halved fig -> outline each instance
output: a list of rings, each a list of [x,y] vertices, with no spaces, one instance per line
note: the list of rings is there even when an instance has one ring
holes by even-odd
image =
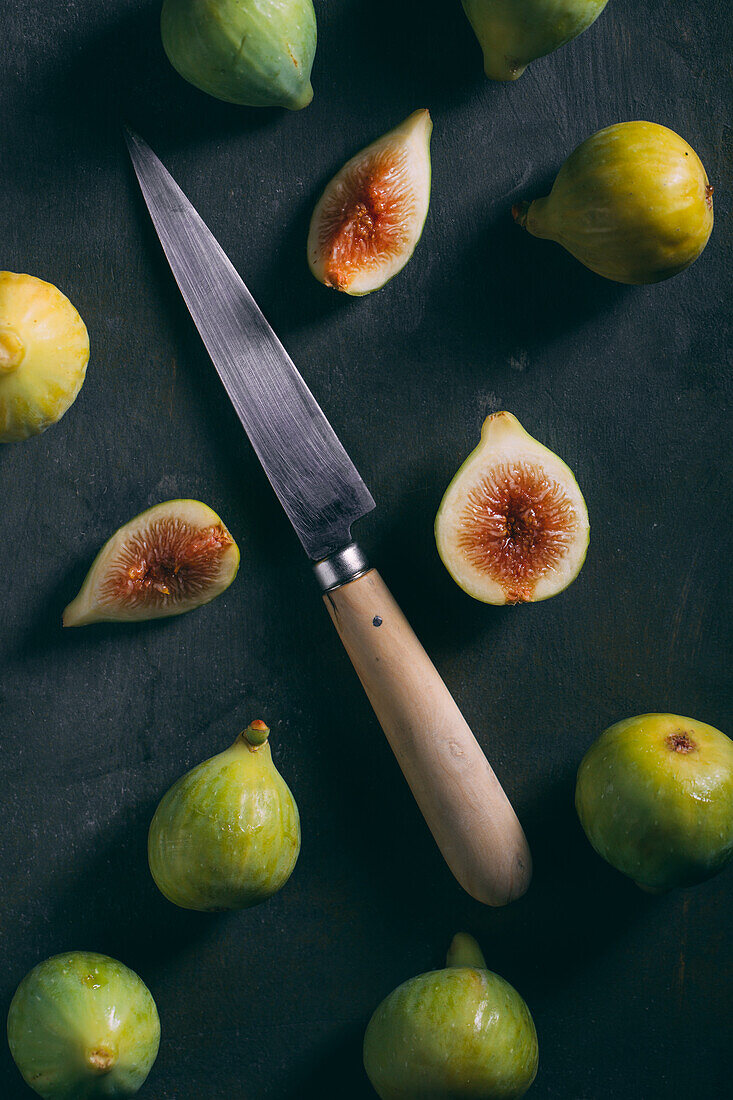
[[[361,296],[380,288],[404,267],[411,256],[421,235],[429,206],[431,178],[430,141],[432,122],[427,108],[413,113],[400,125],[364,149],[350,160],[328,184],[313,213],[307,243],[308,261],[313,275],[325,285],[355,296]]]
[[[544,600],[563,590],[576,578],[585,558],[590,534],[585,502],[571,470],[560,458],[528,434],[513,415],[504,411],[489,416],[483,424],[480,443],[461,466],[444,495],[436,517],[435,532],[439,556],[458,585],[476,599],[496,605]]]
[[[206,505],[194,500],[172,500],[157,505],[145,511],[123,526],[107,541],[95,559],[78,595],[66,608],[63,615],[63,626],[80,626],[102,621],[136,621],[176,615],[208,603],[226,589],[236,577],[240,556],[237,545],[218,515]]]

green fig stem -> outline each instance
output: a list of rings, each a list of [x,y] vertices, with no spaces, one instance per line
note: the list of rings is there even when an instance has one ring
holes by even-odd
[[[19,367],[25,354],[25,347],[18,335],[10,326],[0,324],[0,375],[11,373]]]
[[[255,748],[262,746],[268,739],[270,730],[263,720],[253,720],[249,725],[242,735],[249,745]]]
[[[470,935],[466,933],[457,933],[454,937],[449,948],[446,961],[447,967],[470,967],[482,969],[487,969],[484,956],[476,940]]]
[[[521,227],[526,228],[527,217],[530,207],[533,204],[529,201],[523,200],[512,205],[512,215],[514,219]]]

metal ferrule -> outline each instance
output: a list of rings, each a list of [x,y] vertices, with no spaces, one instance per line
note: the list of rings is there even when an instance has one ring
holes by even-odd
[[[367,572],[370,567],[364,553],[356,543],[351,543],[343,549],[316,563],[313,568],[317,580],[323,593],[330,591],[346,584]]]

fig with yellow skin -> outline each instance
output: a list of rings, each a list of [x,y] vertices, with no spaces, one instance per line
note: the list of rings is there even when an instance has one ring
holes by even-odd
[[[672,130],[654,123],[636,121],[617,124],[598,131],[577,147],[562,166],[549,196],[515,205],[513,215],[532,235],[556,241],[588,268],[611,280],[627,284],[646,284],[661,281],[681,272],[701,255],[713,228],[713,191],[701,161],[691,146]]]
[[[0,442],[20,441],[43,432],[62,417],[76,398],[84,381],[89,354],[89,340],[87,330],[78,312],[66,296],[53,285],[31,275],[0,271]]]
[[[168,900],[183,908],[209,912],[249,908],[269,898],[284,886],[294,869],[300,850],[300,825],[298,809],[290,789],[274,765],[268,741],[270,730],[262,720],[253,721],[229,749],[202,763],[181,777],[162,798],[150,826],[148,842],[149,868],[158,887]]]

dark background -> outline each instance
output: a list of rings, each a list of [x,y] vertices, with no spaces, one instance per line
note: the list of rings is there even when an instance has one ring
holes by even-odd
[[[359,1047],[371,1010],[399,981],[440,964],[453,932],[465,928],[480,938],[490,964],[524,994],[538,1026],[541,1060],[535,1100],[721,1097],[730,1083],[732,871],[696,889],[651,899],[595,857],[573,814],[574,773],[586,748],[611,722],[643,711],[672,710],[732,731],[726,640],[730,485],[731,105],[729,3],[614,0],[589,32],[506,86],[483,78],[479,48],[456,0],[419,4],[379,0],[316,0],[319,29],[313,104],[301,113],[231,108],[190,88],[167,66],[157,30],[159,4],[139,0],[30,0],[4,6],[0,119],[0,266],[49,279],[70,296],[89,326],[92,350],[86,385],[63,421],[40,438],[0,448],[2,610],[1,657],[0,1004],[3,1014],[24,972],[49,954],[81,947],[119,956],[148,982],[162,1015],[162,1048],[143,1095],[161,1100],[369,1098]],[[179,297],[137,190],[118,127],[123,116],[149,140],[219,238],[316,394],[379,503],[357,530],[462,706],[525,824],[537,867],[530,893],[509,908],[490,911],[464,894],[443,865],[329,622],[296,539],[273,497]],[[566,155],[596,128],[637,117],[669,125],[693,144],[715,185],[716,227],[703,257],[685,273],[656,287],[622,287],[595,277],[552,243],[535,240],[512,225],[511,202],[545,192]],[[489,412],[505,408],[571,465],[586,496],[591,520],[591,551],[577,582],[556,600],[501,610],[474,602],[453,584],[436,555],[431,526],[441,495]],[[262,715],[273,728],[273,755],[300,802],[303,852],[288,887],[261,908],[224,917],[185,913],[163,901],[146,870],[146,830],[159,797],[184,770],[225,747],[248,720]],[[423,105],[433,112],[433,199],[423,238],[407,268],[379,293],[354,301],[317,285],[305,265],[309,215],[327,179],[358,149]],[[243,551],[236,584],[210,607],[170,621],[61,631],[61,610],[75,594],[96,551],[116,527],[147,506],[179,495],[203,499],[221,514]],[[29,1095],[0,1043],[0,1091],[12,1100]]]

